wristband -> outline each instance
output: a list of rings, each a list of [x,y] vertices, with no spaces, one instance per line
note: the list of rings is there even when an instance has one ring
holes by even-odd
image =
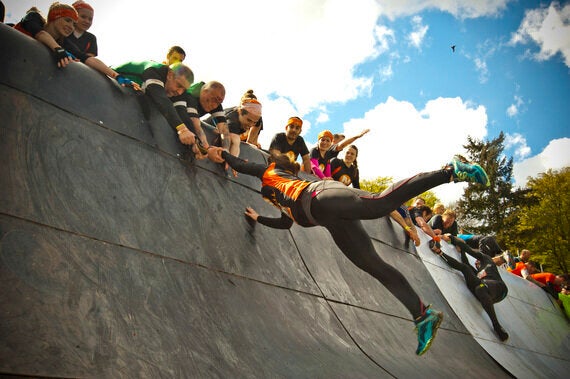
[[[61,47],[58,47],[53,50],[57,61],[59,62],[61,60],[67,58],[74,60],[77,59],[73,55]]]
[[[177,128],[174,128],[178,131],[182,130],[181,129],[186,127],[184,123],[181,124],[175,127]]]
[[[441,238],[440,237],[436,235],[436,236],[433,237],[433,240],[437,242],[440,242],[441,240]]]
[[[411,227],[410,226],[406,226],[404,229],[407,231],[411,231]]]
[[[133,81],[121,75],[117,75],[115,78],[115,79],[119,84],[124,85],[132,85]]]

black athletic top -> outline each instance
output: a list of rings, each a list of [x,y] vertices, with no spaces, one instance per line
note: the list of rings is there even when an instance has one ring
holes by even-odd
[[[275,135],[272,140],[270,144],[269,150],[277,150],[283,154],[287,155],[292,162],[296,162],[299,155],[303,156],[309,154],[309,151],[305,143],[304,139],[299,135],[292,145],[287,141],[286,134],[283,132]]]
[[[87,31],[86,31],[78,38],[76,37],[74,33],[73,33],[67,38],[79,48],[83,52],[87,54],[92,54],[97,57],[98,51],[97,40],[95,35]]]
[[[169,98],[167,95],[164,87],[169,68],[167,65],[159,65],[159,66],[147,68],[142,74],[143,82],[142,88],[155,104],[160,112],[166,119],[170,126],[174,129],[179,125],[183,123],[173,103],[174,98]]]
[[[331,167],[331,175],[334,180],[339,181],[348,186],[352,184],[353,188],[360,188],[359,181],[359,173],[358,169],[354,164],[349,167],[345,164],[343,160],[338,158],[333,158],[330,163]]]

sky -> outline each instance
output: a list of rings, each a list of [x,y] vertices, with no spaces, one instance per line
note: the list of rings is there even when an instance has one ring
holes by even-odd
[[[275,134],[283,131],[289,116],[300,116],[304,121],[302,136],[310,149],[315,146],[318,133],[325,129],[352,137],[367,127],[372,131],[356,142],[361,180],[389,176],[396,180],[440,168],[457,153],[462,153],[468,136],[481,140],[495,139],[501,131],[506,134],[505,155],[514,159],[514,186],[524,187],[528,178],[550,169],[557,170],[570,165],[570,1],[481,0],[253,0],[249,1],[219,0],[198,1],[94,0],[87,2],[96,10],[90,31],[98,37],[99,59],[109,65],[140,60],[163,60],[170,45],[181,45],[187,53],[186,64],[193,69],[196,81],[218,80],[226,86],[225,107],[236,106],[245,90],[253,89],[263,105],[264,128],[258,140],[265,149]],[[2,0],[6,6],[6,22],[18,22],[28,8],[35,5],[46,15],[51,1]],[[459,199],[465,184],[449,184],[434,188],[435,193],[447,206]]]

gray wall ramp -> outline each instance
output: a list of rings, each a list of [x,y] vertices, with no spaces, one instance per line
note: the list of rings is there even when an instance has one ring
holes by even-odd
[[[381,256],[404,272],[422,297],[447,315],[432,349],[422,357],[415,356],[416,339],[409,314],[379,283],[347,262],[323,228],[276,230],[248,224],[242,213],[249,204],[264,214],[276,214],[276,210],[260,199],[258,179],[242,176],[227,178],[220,166],[207,161],[189,162],[179,157],[180,146],[166,142],[175,135],[153,108],[147,120],[134,94],[77,63],[60,71],[45,46],[0,24],[0,109],[0,282],[4,290],[0,292],[0,374],[57,377],[265,377],[301,378],[442,377],[509,377],[470,334],[446,300],[402,232],[386,218],[365,223]],[[264,162],[263,154],[243,144],[242,157]]]

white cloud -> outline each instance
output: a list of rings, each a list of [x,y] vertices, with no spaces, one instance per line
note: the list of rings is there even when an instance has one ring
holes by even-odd
[[[383,25],[379,25],[374,28],[374,34],[376,41],[376,56],[383,53],[389,51],[390,47],[390,44],[395,42],[395,34],[393,30]]]
[[[479,73],[479,82],[481,83],[485,83],[488,81],[489,77],[489,71],[487,67],[486,61],[480,58],[475,58],[474,61],[476,69]]]
[[[393,1],[382,1],[382,10],[388,17],[393,18],[400,16],[415,14],[427,9],[437,9],[452,14],[454,17],[462,19],[475,18],[485,16],[498,16],[512,0],[487,0],[481,1],[463,0],[395,0]]]
[[[484,107],[473,105],[458,98],[440,98],[428,101],[423,109],[417,109],[410,103],[389,97],[385,102],[378,105],[359,119],[353,119],[344,124],[344,134],[348,137],[354,135],[367,128],[371,129],[370,133],[355,142],[360,151],[358,159],[361,177],[371,179],[381,176],[391,176],[398,180],[420,172],[439,169],[457,153],[464,153],[462,145],[466,143],[468,135],[481,140],[487,135],[487,115]],[[458,184],[450,184],[438,187],[433,191],[446,203],[459,199],[465,186]]]
[[[324,123],[328,121],[329,121],[330,118],[328,114],[324,112],[323,112],[319,114],[316,120],[316,123]]]
[[[513,117],[519,114],[520,110],[520,107],[524,104],[524,100],[521,96],[515,95],[513,104],[512,104],[507,108],[506,112],[508,116],[512,118]]]
[[[552,2],[548,8],[543,7],[525,12],[525,17],[516,32],[512,34],[510,42],[512,45],[521,44],[526,44],[531,41],[535,43],[540,47],[540,51],[532,55],[535,60],[542,61],[547,60],[559,53],[561,53],[567,66],[570,67],[570,3],[561,8],[559,2]]]
[[[407,37],[409,44],[413,46],[418,49],[422,49],[421,48],[422,43],[429,28],[429,26],[422,24],[422,18],[419,16],[414,16],[412,19],[413,30]]]
[[[546,172],[548,169],[559,170],[564,167],[570,166],[570,138],[562,138],[560,139],[552,140],[540,154],[514,164],[513,169],[513,174],[516,187],[522,187],[526,186],[528,177],[536,177],[540,173]]]
[[[531,149],[528,145],[525,137],[518,133],[511,134],[507,133],[505,136],[504,148],[507,150],[511,149],[514,151],[514,155],[515,161],[519,161],[527,157],[531,153]]]
[[[380,78],[381,82],[384,82],[392,78],[394,73],[393,72],[392,65],[391,63],[386,66],[380,68],[379,75],[380,73]]]

